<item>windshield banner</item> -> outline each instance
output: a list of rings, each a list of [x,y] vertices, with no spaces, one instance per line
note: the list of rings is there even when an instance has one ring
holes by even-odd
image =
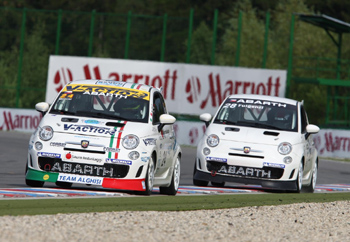
[[[116,59],[66,56],[50,56],[47,84],[46,97],[46,102],[51,104],[58,93],[66,84],[74,80],[89,79],[104,79],[118,81],[123,81],[149,85],[163,89],[163,94],[166,101],[169,112],[187,114],[198,115],[204,112],[215,113],[218,107],[227,96],[231,94],[260,94],[283,97],[285,96],[286,82],[286,70],[275,70],[235,67],[169,63],[146,61]]]

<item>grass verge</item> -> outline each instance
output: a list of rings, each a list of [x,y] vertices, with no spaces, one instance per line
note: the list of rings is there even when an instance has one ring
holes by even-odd
[[[309,203],[313,202],[320,203],[344,200],[350,200],[350,193],[341,192],[343,193],[317,193],[311,194],[307,193],[295,194],[282,193],[274,194],[246,194],[224,195],[186,196],[160,196],[138,197],[93,198],[47,199],[18,199],[0,200],[0,216],[9,215],[15,216],[20,215],[33,215],[46,214],[69,213],[107,212],[116,211],[181,211],[188,210],[211,209],[234,208],[240,207],[255,206],[280,205],[285,204],[300,203],[305,202]]]

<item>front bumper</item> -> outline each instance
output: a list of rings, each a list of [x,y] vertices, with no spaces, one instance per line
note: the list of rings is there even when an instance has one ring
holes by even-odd
[[[198,170],[196,170],[196,171],[193,178],[194,180],[198,180],[214,182],[218,183],[229,182],[244,184],[249,185],[261,185],[263,189],[264,188],[269,188],[279,190],[290,190],[292,191],[297,190],[296,182],[294,181],[275,181],[259,179],[254,178],[250,178],[236,177],[224,175],[217,173],[211,173],[205,172]]]
[[[131,179],[107,178],[105,177],[89,176],[73,174],[52,172],[40,171],[28,168],[26,175],[26,179],[47,182],[68,182],[82,184],[95,185],[99,185],[105,188],[109,188],[121,190],[145,191],[145,178]]]

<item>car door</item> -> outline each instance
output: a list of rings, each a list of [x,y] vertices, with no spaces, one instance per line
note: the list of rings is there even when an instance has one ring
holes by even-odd
[[[174,157],[173,150],[175,139],[175,135],[174,130],[172,125],[165,125],[159,133],[158,138],[159,144],[160,142],[157,161],[157,169],[158,173],[162,173],[164,171],[171,165],[173,155]],[[167,114],[167,111],[165,103],[161,93],[155,92],[153,100],[153,123],[154,127],[158,128],[160,121],[160,116],[163,114]]]

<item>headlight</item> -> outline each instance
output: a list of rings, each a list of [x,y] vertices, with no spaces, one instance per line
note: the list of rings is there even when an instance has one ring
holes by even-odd
[[[52,128],[53,127],[47,126],[45,126],[41,128],[39,132],[39,136],[41,140],[46,141],[50,140],[53,136],[54,132]]]
[[[212,134],[208,136],[207,141],[208,146],[212,147],[216,147],[219,143],[219,141],[220,141],[218,136],[214,134]]]
[[[139,138],[135,135],[127,135],[123,138],[122,143],[123,147],[127,149],[135,149],[139,144]]]
[[[282,142],[284,143],[279,144],[278,148],[278,152],[283,155],[285,155],[289,154],[292,150],[292,146],[291,144],[287,142]]]

